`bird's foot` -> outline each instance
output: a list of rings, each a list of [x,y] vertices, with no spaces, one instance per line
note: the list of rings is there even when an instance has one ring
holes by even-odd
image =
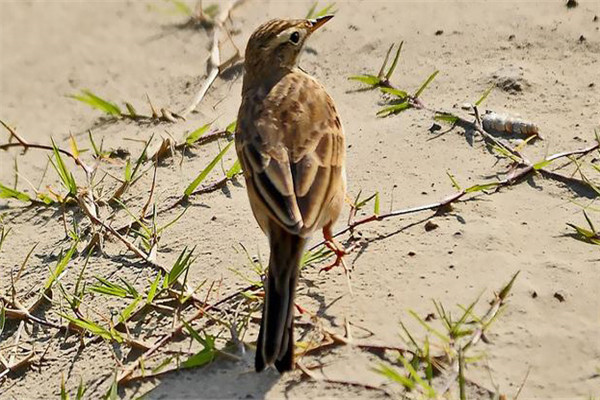
[[[354,249],[355,245],[345,248],[339,243],[332,239],[326,241],[325,244],[334,254],[336,258],[334,262],[320,269],[319,273],[323,272],[327,272],[335,267],[340,266],[343,268],[345,274],[348,275],[349,270],[348,269],[345,262],[344,257],[350,253]]]

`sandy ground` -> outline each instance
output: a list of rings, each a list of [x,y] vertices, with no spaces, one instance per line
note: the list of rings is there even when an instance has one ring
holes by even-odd
[[[385,119],[375,117],[383,98],[375,91],[355,91],[361,86],[347,79],[351,74],[376,72],[390,43],[404,40],[404,48],[393,82],[413,92],[434,69],[441,72],[422,97],[429,107],[447,109],[475,99],[500,76],[516,77],[523,89],[515,93],[495,89],[484,107],[519,114],[538,123],[546,139],[527,146],[524,152],[533,161],[551,153],[591,146],[600,118],[600,22],[592,21],[600,12],[600,1],[581,1],[578,8],[568,10],[562,1],[392,2],[338,2],[336,16],[312,39],[300,65],[328,88],[340,111],[347,135],[349,194],[380,192],[382,210],[410,207],[437,201],[453,191],[445,171],[450,171],[464,187],[491,179],[507,165],[489,154],[480,142],[470,143],[459,130],[430,141],[431,114],[415,110]],[[589,204],[594,195],[537,176],[494,195],[455,205],[453,212],[432,219],[440,227],[428,233],[423,226],[431,212],[367,225],[361,229],[366,245],[349,257],[353,270],[351,295],[340,269],[321,275],[315,267],[304,272],[298,302],[342,334],[345,319],[374,333],[373,342],[400,345],[400,318],[423,339],[425,334],[407,312],[410,308],[423,317],[433,311],[432,298],[448,306],[467,304],[483,292],[479,310],[485,310],[485,300],[520,269],[508,306],[488,334],[491,344],[478,344],[477,353],[485,357],[467,368],[468,378],[492,389],[491,376],[502,392],[512,397],[530,369],[520,399],[568,399],[600,394],[600,257],[598,248],[570,238],[567,222],[585,225],[578,203]],[[180,27],[186,18],[158,11],[169,4],[137,1],[1,1],[0,6],[0,117],[32,142],[49,143],[51,137],[65,147],[70,133],[86,148],[88,128],[106,148],[126,148],[136,157],[149,136],[182,138],[187,132],[212,120],[221,128],[236,118],[242,79],[238,71],[218,80],[196,112],[180,124],[142,125],[130,122],[101,123],[98,112],[65,96],[87,87],[107,99],[131,102],[139,111],[146,110],[145,93],[159,106],[178,110],[187,106],[203,81],[211,35],[202,30]],[[230,269],[243,267],[248,262],[238,243],[266,259],[267,243],[251,216],[244,187],[240,182],[193,200],[184,218],[163,234],[157,260],[169,266],[185,246],[196,246],[197,259],[188,278],[192,287],[207,279],[222,279],[221,295],[247,284]],[[120,395],[133,398],[154,388],[147,398],[291,398],[378,397],[382,394],[361,387],[309,381],[296,372],[280,377],[273,372],[253,374],[250,351],[242,362],[225,361],[128,386]],[[28,326],[23,335],[39,349],[49,349],[43,366],[13,374],[0,383],[0,399],[59,396],[61,371],[72,394],[82,377],[92,398],[97,398],[108,389],[116,363],[109,346],[99,342],[79,350],[78,338]],[[23,208],[14,201],[0,201],[5,224],[13,228],[0,254],[0,292],[9,295],[11,274],[17,271],[34,242],[38,244],[16,288],[21,296],[44,282],[61,249],[68,248],[59,209]],[[391,384],[371,370],[380,358],[347,345],[311,358],[324,364],[326,376],[376,385]],[[216,142],[194,151],[191,156],[164,163],[158,171],[156,204],[169,203],[219,151]],[[233,12],[234,40],[242,49],[254,28],[271,17],[304,17],[311,3],[248,0]],[[92,284],[95,275],[144,283],[155,275],[129,257],[119,243],[107,242],[107,257],[92,257],[84,278]],[[37,186],[47,162],[44,152],[0,152],[0,182],[12,186],[14,158],[18,158],[19,188],[27,191],[26,177]],[[150,173],[126,195],[126,201],[138,210],[147,198]],[[0,339],[0,346],[12,341],[18,325],[9,321]],[[83,262],[77,257],[63,279],[72,285]],[[140,330],[149,338],[171,322],[160,320]],[[100,310],[119,306],[98,296],[89,301]],[[60,188],[51,170],[42,184]],[[177,216],[178,209],[160,216],[161,225]],[[252,342],[257,329],[253,325],[246,340]],[[232,151],[224,163],[231,164]]]

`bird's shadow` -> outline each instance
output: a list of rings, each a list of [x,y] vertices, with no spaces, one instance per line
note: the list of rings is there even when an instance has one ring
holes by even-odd
[[[254,352],[244,353],[240,361],[233,361],[225,359],[219,359],[203,368],[198,369],[180,370],[162,375],[159,379],[158,385],[152,390],[144,395],[144,399],[165,399],[169,398],[186,399],[225,399],[238,398],[263,399],[270,390],[283,376],[270,368],[260,373],[254,373],[253,362]]]

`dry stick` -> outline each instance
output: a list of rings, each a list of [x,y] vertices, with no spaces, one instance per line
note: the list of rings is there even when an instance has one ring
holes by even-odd
[[[209,72],[207,77],[199,91],[190,105],[183,111],[180,114],[184,117],[194,110],[202,100],[218,76],[221,70],[220,52],[219,47],[219,42],[221,31],[226,29],[224,24],[233,9],[245,0],[234,0],[229,3],[215,19],[214,23],[212,44],[210,56],[208,60],[208,66]]]
[[[0,120],[0,124],[1,124],[9,131],[10,135],[16,139],[18,143],[9,143],[0,145],[0,150],[6,150],[12,147],[23,147],[25,151],[30,148],[37,149],[52,151],[55,149],[51,146],[49,146],[40,144],[30,143],[17,134],[15,130],[8,125],[2,120]],[[57,147],[57,151],[73,159],[76,164],[83,168],[87,175],[89,171],[89,167],[82,162],[79,157],[68,151]]]
[[[462,190],[446,197],[441,201],[427,205],[393,211],[386,214],[368,216],[360,220],[354,222],[334,234],[334,238],[352,230],[359,226],[374,221],[381,221],[389,218],[428,210],[439,209],[459,201],[463,196],[467,194],[466,190]],[[506,148],[515,154],[517,153],[523,162],[520,169],[517,169],[508,175],[507,178],[497,182],[497,190],[501,187],[510,186],[535,171],[534,165],[524,158],[517,152],[509,147]],[[552,155],[545,158],[545,161],[552,161],[557,159],[574,155],[584,155],[600,148],[600,142],[586,148],[558,153]],[[309,250],[311,251],[325,244],[325,239],[312,246]],[[553,173],[542,168],[538,170],[552,177]],[[488,132],[482,131],[489,136]]]

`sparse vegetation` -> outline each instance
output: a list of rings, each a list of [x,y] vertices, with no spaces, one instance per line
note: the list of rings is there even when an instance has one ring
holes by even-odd
[[[162,107],[157,111],[148,96],[149,113],[141,115],[130,102],[107,100],[88,90],[67,96],[91,107],[111,123],[138,126],[172,126],[176,133],[160,139],[152,135],[136,149],[111,149],[90,130],[62,141],[51,138],[45,143],[31,143],[6,122],[0,121],[9,137],[0,150],[20,149],[27,158],[33,153],[47,161],[48,177],[45,170],[37,186],[30,183],[15,163],[15,179],[0,183],[0,197],[9,204],[0,215],[0,254],[5,255],[18,226],[17,217],[41,214],[52,222],[60,221],[62,228],[51,233],[57,242],[39,244],[35,238],[14,266],[2,264],[3,290],[0,294],[0,386],[16,374],[28,374],[48,363],[48,348],[73,339],[80,352],[97,345],[106,351],[113,367],[105,372],[105,398],[116,399],[131,382],[153,378],[174,370],[203,367],[219,359],[240,360],[240,349],[252,348],[248,335],[256,326],[256,316],[263,304],[265,264],[241,244],[233,247],[248,258],[243,268],[219,259],[246,283],[241,287],[209,274],[194,277],[189,271],[211,261],[213,250],[197,239],[198,231],[171,241],[170,234],[183,219],[202,214],[215,203],[220,189],[233,191],[238,184],[242,166],[231,151],[236,121],[223,128],[215,121],[198,123],[197,128],[184,132],[177,128],[200,102],[220,74],[241,57],[239,52],[222,64],[218,49],[224,32],[231,41],[230,11],[242,1],[192,6],[186,1],[168,0],[158,8],[189,17],[187,26],[200,27],[213,35],[207,77],[191,105],[179,114]],[[477,299],[453,313],[443,304],[433,300],[434,312],[424,317],[410,309],[409,314],[424,330],[424,335],[411,331],[401,322],[402,345],[376,344],[351,338],[352,322],[345,321],[345,335],[323,325],[322,315],[302,308],[308,328],[318,339],[298,342],[298,366],[304,377],[336,384],[343,384],[389,394],[388,389],[415,398],[467,397],[466,387],[474,385],[494,398],[504,398],[497,387],[490,389],[468,378],[468,371],[481,367],[475,345],[486,342],[490,327],[501,313],[519,272],[495,294],[484,313],[475,312],[483,307]],[[354,75],[348,78],[378,92],[385,102],[376,116],[389,118],[410,109],[431,114],[432,120],[448,125],[448,129],[435,135],[432,140],[458,128],[480,135],[490,153],[508,167],[495,175],[476,178],[476,184],[462,185],[466,177],[457,177],[444,164],[453,191],[436,202],[407,208],[383,210],[386,186],[366,195],[360,190],[348,202],[350,211],[343,227],[336,233],[350,249],[366,241],[357,230],[363,225],[430,210],[433,217],[448,214],[453,204],[491,194],[536,175],[585,189],[592,199],[600,197],[598,161],[590,156],[600,154],[600,135],[596,131],[596,143],[580,149],[550,154],[532,163],[522,151],[540,137],[534,135],[517,143],[486,129],[478,109],[493,92],[491,86],[464,112],[432,109],[421,98],[440,71],[422,71],[425,78],[417,88],[399,89],[391,82],[398,67],[404,42],[390,46],[378,73]],[[380,357],[372,368],[391,382],[379,387],[317,375],[307,357],[340,346],[354,346]],[[48,384],[64,399],[98,396],[98,390],[76,373],[66,372]],[[592,223],[594,206],[572,202],[583,208],[584,223],[573,217],[567,235],[587,244],[600,245],[600,233]],[[312,245],[302,257],[302,274],[307,274],[330,259],[334,253],[322,242]],[[164,194],[160,174],[173,173],[180,158],[181,185]],[[315,18],[336,12],[335,2],[322,6],[313,2],[305,18]],[[194,158],[194,174],[183,174],[181,166]],[[128,276],[118,273],[126,269],[137,272]],[[98,263],[108,259],[112,269]],[[570,166],[572,174],[560,172]]]

